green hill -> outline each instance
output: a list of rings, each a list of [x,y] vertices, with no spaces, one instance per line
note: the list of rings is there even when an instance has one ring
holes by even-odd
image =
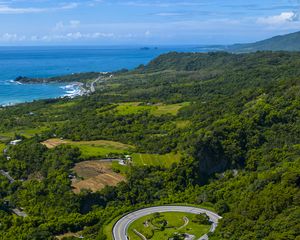
[[[285,35],[276,36],[265,40],[247,44],[237,44],[230,46],[225,50],[228,50],[234,52],[250,52],[267,50],[274,51],[300,51],[300,31],[298,32],[297,32]]]
[[[300,191],[300,52],[270,52],[240,53],[169,53],[156,58],[147,65],[131,71],[119,72],[97,85],[94,93],[73,99],[60,99],[44,100],[21,104],[0,109],[0,139],[4,139],[2,145],[18,137],[23,139],[17,146],[8,145],[6,153],[10,160],[0,154],[0,169],[7,171],[16,181],[12,183],[0,173],[0,240],[52,239],[65,233],[65,239],[76,239],[68,236],[83,236],[85,240],[111,240],[111,227],[114,221],[125,213],[148,206],[170,204],[189,204],[208,207],[223,217],[215,232],[209,236],[209,240],[292,240],[299,239]],[[125,175],[126,181],[115,187],[107,187],[96,192],[84,190],[79,194],[73,194],[72,182],[82,179],[73,172],[74,165],[92,157],[95,150],[101,151],[99,142],[135,146],[127,151],[133,162],[125,166],[115,162],[112,170]],[[26,218],[18,217],[11,211],[18,207],[27,214]],[[109,176],[99,169],[97,179],[109,182]],[[123,157],[122,153],[111,151],[105,157]],[[48,148],[40,143],[51,143],[54,148]],[[91,147],[82,149],[82,143],[86,143]],[[92,175],[95,168],[86,168]],[[23,136],[29,131],[36,134]],[[167,239],[162,236],[152,239]],[[91,186],[95,181],[87,181]]]

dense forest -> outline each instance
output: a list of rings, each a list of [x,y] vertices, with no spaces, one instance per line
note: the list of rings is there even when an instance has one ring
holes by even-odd
[[[178,53],[174,52],[157,57],[146,66],[142,65],[132,71],[119,71],[103,81],[95,93],[73,99],[68,98],[43,100],[0,109],[0,139],[4,153],[0,158],[0,168],[8,172],[16,181],[12,182],[0,174],[0,239],[55,239],[55,236],[69,232],[79,232],[87,239],[111,239],[105,230],[111,221],[126,212],[146,206],[181,203],[211,207],[223,217],[215,232],[209,238],[213,240],[226,239],[246,240],[250,239],[285,240],[300,239],[300,57],[300,53],[276,52],[261,52],[245,54],[215,53]],[[70,179],[71,169],[77,163],[85,160],[78,147],[62,145],[49,149],[40,143],[54,136],[75,141],[110,140],[132,145],[138,153],[158,154],[181,153],[181,160],[170,167],[156,166],[131,166],[125,172],[127,180],[114,187],[108,187],[96,192],[86,190],[77,195],[73,193]],[[180,109],[174,114],[165,112],[157,113],[152,110],[179,105]],[[11,211],[16,208],[22,208],[28,216],[20,218]],[[18,145],[8,145],[13,138],[22,140]],[[132,107],[124,109],[124,104],[135,103]],[[98,77],[88,74],[88,79]],[[71,236],[64,239],[77,239]]]

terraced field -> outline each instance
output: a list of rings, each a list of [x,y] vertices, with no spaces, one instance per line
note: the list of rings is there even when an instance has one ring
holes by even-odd
[[[98,161],[87,161],[79,163],[72,169],[77,174],[78,178],[74,179],[72,182],[73,191],[78,194],[82,189],[86,189],[90,190],[94,192],[102,189],[106,186],[113,186],[117,185],[120,181],[125,181],[125,177],[123,175],[116,173],[112,171],[112,163],[108,162]]]

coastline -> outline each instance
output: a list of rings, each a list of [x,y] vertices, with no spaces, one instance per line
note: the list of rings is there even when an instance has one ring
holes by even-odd
[[[57,99],[68,98],[72,99],[81,96],[88,95],[96,91],[95,84],[100,82],[104,79],[101,77],[109,76],[110,79],[113,75],[109,72],[93,72],[95,80],[89,83],[85,80],[89,78],[82,78],[82,82],[80,81],[64,81],[52,80],[55,79],[60,79],[61,76],[54,77],[50,78],[36,78],[18,77],[14,80],[8,80],[5,82],[9,85],[13,85],[21,87],[22,86],[54,86],[58,88],[63,90],[63,92],[56,96],[43,97],[47,95],[43,95],[39,98],[27,100],[23,99],[19,101],[20,100],[15,100],[2,103],[0,101],[0,107],[6,107],[13,106],[24,103],[28,103],[39,100],[52,99]],[[82,73],[73,73],[69,75],[64,75],[61,77],[77,76],[82,75],[84,76],[91,73]]]
[[[43,99],[51,99],[67,97],[74,97],[92,93],[89,83],[82,86],[81,91],[78,90],[71,93],[71,89],[65,90],[58,87],[65,86],[75,82],[81,82],[80,79],[96,79],[100,72],[114,72],[123,69],[133,70],[141,64],[146,64],[158,56],[172,51],[181,52],[187,52],[202,51],[193,46],[171,45],[169,46],[159,46],[158,50],[153,47],[146,51],[139,46],[102,47],[98,46],[89,47],[83,46],[78,46],[50,47],[46,46],[36,47],[19,47],[13,48],[7,47],[3,47],[1,52],[0,67],[1,72],[0,81],[0,106],[9,106],[33,101]],[[40,83],[32,81],[32,85],[28,82],[18,82],[11,80],[17,78],[19,73],[22,76],[38,76]],[[42,81],[46,78],[50,78],[53,84]],[[19,64],[24,60],[27,64]]]
[[[84,83],[79,82],[76,82],[72,83],[67,83],[69,84],[61,87],[59,87],[65,90],[65,94],[62,96],[58,98],[61,98],[67,97],[70,98],[74,98],[78,96],[83,96],[88,94],[88,90],[84,88]]]
[[[19,100],[13,101],[9,101],[6,103],[2,103],[0,104],[0,108],[10,107],[13,106],[24,103],[29,103],[35,101],[49,99],[59,99],[68,98],[72,99],[79,96],[83,96],[89,94],[90,91],[85,88],[84,85],[86,84],[79,82],[73,82],[69,83],[65,83],[64,85],[58,86],[57,87],[64,90],[64,92],[58,96],[56,97],[52,97],[46,98],[48,97],[35,99],[28,101],[17,101]],[[9,84],[26,85],[30,85],[34,83],[24,83],[12,80],[8,80]],[[41,83],[41,85],[49,85],[58,84],[53,82],[54,83]],[[36,82],[35,85],[37,85]]]

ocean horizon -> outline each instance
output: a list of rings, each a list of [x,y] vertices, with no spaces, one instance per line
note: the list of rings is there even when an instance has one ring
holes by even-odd
[[[184,52],[206,52],[213,49],[206,46],[165,46],[149,47],[145,48],[141,47],[125,46],[114,47],[88,46],[41,46],[29,47],[31,46],[19,47],[13,46],[8,47],[2,46],[0,50],[0,106],[10,105],[42,99],[55,98],[74,95],[78,90],[76,85],[62,84],[21,84],[13,80],[19,76],[34,77],[50,77],[75,73],[84,72],[109,72],[119,70],[124,68],[129,69],[133,69],[137,67],[141,64],[146,64],[157,56],[171,51]]]

